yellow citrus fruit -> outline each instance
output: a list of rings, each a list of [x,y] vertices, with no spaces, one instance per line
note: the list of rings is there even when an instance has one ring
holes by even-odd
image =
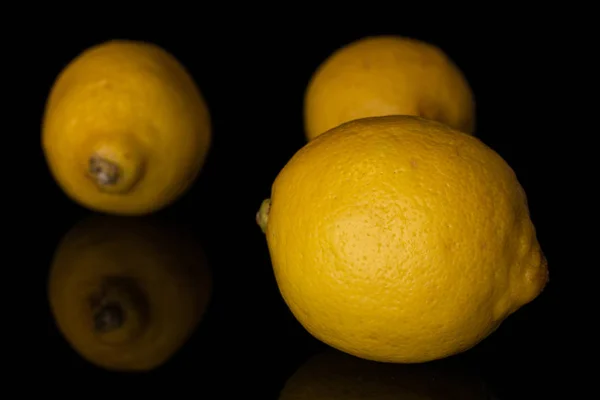
[[[530,219],[526,196],[513,171],[499,155],[476,138],[434,121],[414,116],[386,116],[360,119],[343,124],[311,141],[296,153],[280,172],[273,183],[270,200],[265,200],[257,214],[257,221],[265,233],[277,282],[282,296],[299,322],[315,337],[335,348],[359,357],[376,361],[414,363],[438,359],[469,349],[488,335],[509,315],[539,295],[547,281],[547,266]]]
[[[490,392],[483,381],[458,363],[429,363],[412,365],[402,364],[386,364],[363,360],[337,351],[327,351],[312,357],[289,378],[279,396],[279,400],[318,400],[333,399],[356,400],[364,399],[375,400],[396,400],[400,399],[413,400],[485,400],[490,398]]]
[[[475,106],[472,91],[464,75],[451,59],[439,48],[431,44],[413,39],[396,36],[375,36],[361,39],[338,49],[322,63],[314,74],[306,90],[304,107],[305,133],[309,140],[342,123],[358,118],[389,115],[416,115],[441,122],[468,133],[473,133],[475,125]]]
[[[107,213],[135,215],[149,213],[164,207],[176,200],[194,181],[203,164],[211,143],[211,125],[209,111],[201,93],[186,70],[171,54],[154,44],[122,40],[112,40],[86,49],[66,66],[57,78],[48,97],[42,126],[42,146],[52,175],[67,195],[87,208]]]
[[[174,227],[150,220],[134,218],[121,219],[113,216],[94,216],[81,222],[69,231],[60,243],[53,260],[49,278],[49,298],[52,312],[59,329],[73,348],[87,361],[109,370],[134,371],[150,370],[163,364],[185,343],[200,321],[211,297],[212,279],[202,250],[192,236]]]

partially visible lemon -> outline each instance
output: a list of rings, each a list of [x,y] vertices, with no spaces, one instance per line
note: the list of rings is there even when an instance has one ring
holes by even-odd
[[[441,123],[415,116],[387,116],[360,119],[343,124],[309,142],[292,157],[274,180],[270,199],[264,201],[256,218],[265,233],[277,282],[282,296],[299,322],[315,337],[337,349],[359,357],[376,361],[414,363],[443,358],[469,349],[495,330],[505,318],[538,296],[548,280],[547,265],[530,218],[526,195],[513,170],[499,155],[475,137],[453,129]]]
[[[211,125],[209,111],[204,99],[192,78],[175,57],[156,45],[137,41],[113,40],[86,49],[63,69],[52,88],[47,102],[42,129],[42,146],[52,175],[68,196],[89,209],[109,213],[127,215],[147,214],[169,205],[191,186],[202,166],[211,143]]]
[[[364,399],[379,400],[489,400],[490,393],[483,381],[456,362],[444,364],[434,363],[411,365],[386,364],[363,360],[337,351],[327,351],[312,357],[289,378],[280,394],[279,400],[320,400],[333,399],[356,400]]]
[[[398,36],[385,35],[362,38],[337,50],[322,63],[312,77],[305,94],[304,115],[306,137],[311,139],[328,130],[351,120],[366,117],[402,114],[420,116],[442,122],[467,133],[473,133],[475,126],[475,106],[473,94],[468,82],[459,68],[440,48],[422,41]]]

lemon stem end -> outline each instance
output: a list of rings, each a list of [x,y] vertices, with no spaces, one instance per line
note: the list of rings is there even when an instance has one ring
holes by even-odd
[[[116,330],[123,326],[125,319],[125,314],[123,309],[119,303],[113,302],[103,305],[94,315],[94,328],[99,333],[105,333]]]
[[[270,199],[265,199],[262,203],[259,210],[256,215],[256,221],[263,233],[266,233],[267,226],[271,203]]]
[[[89,160],[89,172],[99,187],[108,187],[116,185],[119,181],[121,174],[121,168],[115,163],[105,159],[97,155],[92,155]]]

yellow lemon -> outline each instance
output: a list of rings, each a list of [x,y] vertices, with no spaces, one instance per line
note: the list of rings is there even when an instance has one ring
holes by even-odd
[[[312,357],[289,378],[280,394],[279,400],[322,400],[331,399],[358,400],[362,399],[377,400],[447,400],[451,399],[462,400],[489,400],[490,393],[484,382],[457,362],[441,364],[437,363],[428,363],[415,365],[378,363],[359,359],[337,351],[327,351]]]
[[[42,129],[42,146],[52,175],[67,195],[87,208],[102,212],[130,215],[150,213],[166,206],[176,200],[194,181],[203,164],[211,142],[211,125],[209,111],[199,90],[186,70],[171,54],[154,44],[122,40],[112,40],[86,49],[66,66],[57,78],[47,100]]]
[[[52,312],[59,329],[74,349],[89,362],[109,370],[132,371],[150,370],[163,364],[185,343],[200,321],[211,297],[212,279],[202,250],[192,236],[171,226],[149,220],[134,218],[122,219],[112,216],[94,216],[82,221],[69,231],[58,246],[50,272],[48,293]]]
[[[342,123],[359,118],[401,114],[421,116],[441,122],[468,133],[473,133],[475,125],[475,105],[472,91],[464,75],[451,59],[439,48],[429,43],[399,36],[376,36],[364,38],[349,44],[336,51],[320,65],[310,81],[305,94],[304,115],[306,136],[309,140]]]
[[[276,279],[282,296],[297,319],[312,335],[335,348],[359,357],[376,361],[414,363],[442,358],[468,349],[489,335],[509,315],[538,296],[547,282],[547,264],[539,245],[529,213],[526,196],[513,171],[499,155],[476,138],[434,121],[414,116],[387,116],[360,119],[343,124],[311,141],[296,153],[280,172],[273,183],[270,200],[264,201],[257,215],[258,222],[265,232]]]

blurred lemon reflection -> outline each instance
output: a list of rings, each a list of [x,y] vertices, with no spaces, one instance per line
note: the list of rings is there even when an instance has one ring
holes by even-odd
[[[201,246],[188,232],[150,217],[119,217],[94,215],[79,222],[64,236],[55,253],[49,277],[48,292],[51,310],[60,331],[73,348],[86,360],[105,369],[127,371],[150,370],[164,363],[185,343],[200,321],[210,300],[212,289],[212,278]]]
[[[490,395],[481,380],[470,374],[456,363],[448,360],[423,364],[386,364],[363,360],[334,350],[329,350],[311,358],[290,377],[280,395],[279,400],[363,399],[384,400],[390,399],[403,400],[476,400],[489,399]]]

